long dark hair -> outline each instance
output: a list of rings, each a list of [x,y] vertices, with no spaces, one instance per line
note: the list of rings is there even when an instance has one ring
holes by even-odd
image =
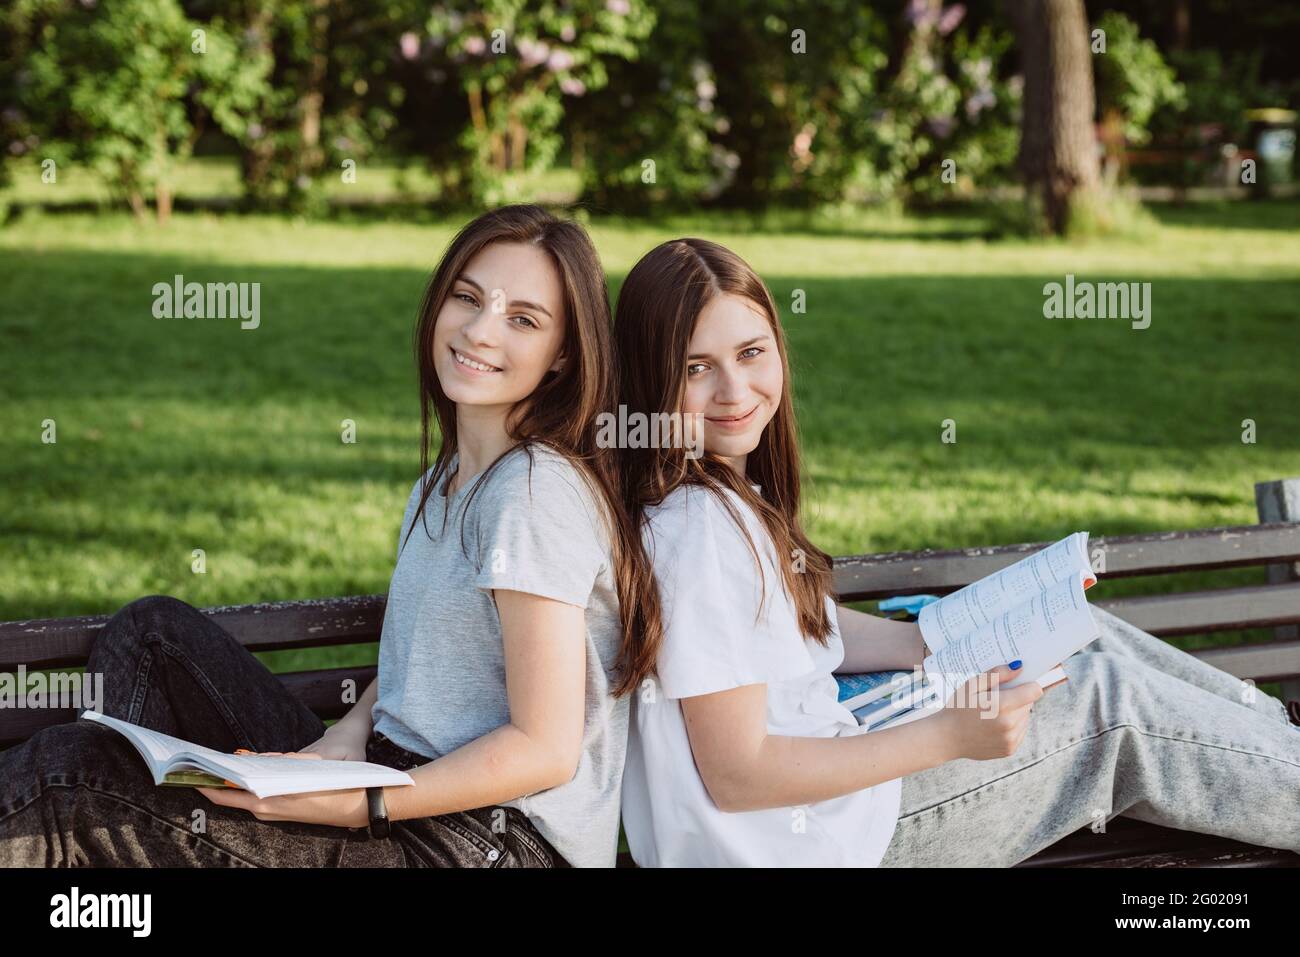
[[[624,646],[641,626],[639,618],[644,594],[654,592],[653,574],[641,548],[627,548],[635,530],[621,496],[616,451],[598,446],[596,421],[599,414],[611,410],[617,393],[608,297],[603,270],[589,236],[579,224],[558,218],[537,205],[511,205],[488,212],[467,223],[451,242],[427,284],[413,337],[421,401],[421,494],[415,517],[424,519],[428,499],[441,480],[455,477],[450,464],[458,449],[456,405],[443,391],[434,364],[433,343],[436,320],[458,277],[476,254],[493,242],[532,244],[548,255],[561,282],[565,327],[562,351],[566,358],[559,371],[548,371],[531,394],[514,405],[506,416],[506,432],[514,443],[479,475],[464,502],[465,511],[486,478],[509,453],[523,445],[531,460],[531,445],[543,445],[568,458],[591,483],[606,519],[619,598]],[[430,472],[431,420],[436,418],[442,440]],[[416,525],[413,517],[407,539]]]
[[[825,602],[833,587],[832,558],[809,541],[800,524],[800,462],[786,342],[774,300],[764,283],[742,259],[721,245],[701,239],[685,238],[664,243],[646,254],[629,273],[620,291],[615,321],[615,341],[619,359],[620,400],[629,415],[681,412],[685,395],[688,346],[701,312],[718,295],[731,294],[753,303],[768,319],[783,367],[784,383],[777,411],[747,459],[744,479],[722,459],[707,453],[692,459],[682,447],[626,449],[622,454],[623,497],[635,528],[641,530],[648,506],[660,503],[681,484],[699,484],[717,496],[746,538],[762,576],[762,562],[740,516],[722,489],[730,489],[756,512],[775,543],[785,586],[793,601],[803,634],[826,646],[832,628]],[[649,626],[626,652],[628,677],[634,684],[652,672],[663,637],[661,610],[656,593],[654,608],[644,616]],[[754,492],[747,479],[762,486],[762,496]]]

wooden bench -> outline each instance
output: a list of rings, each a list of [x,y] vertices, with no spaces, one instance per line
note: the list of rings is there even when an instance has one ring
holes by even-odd
[[[1266,565],[1266,583],[1177,594],[1157,594],[1100,600],[1095,603],[1157,636],[1228,632],[1254,628],[1276,628],[1272,642],[1195,650],[1193,654],[1234,675],[1260,682],[1282,681],[1283,696],[1300,698],[1300,643],[1295,625],[1300,624],[1300,478],[1256,485],[1260,525],[1094,538],[1090,543],[1099,577],[1103,580]],[[1115,817],[1101,834],[1084,828],[1016,866],[1276,867],[1300,865],[1300,855]],[[373,595],[210,608],[205,611],[252,651],[311,648],[379,641],[386,596]],[[896,595],[951,592],[1016,560],[1044,544],[1028,544],[945,551],[903,552],[836,558],[835,577],[837,595],[842,602],[873,600]],[[93,638],[109,616],[0,622],[0,673],[84,666]],[[348,708],[339,691],[349,678],[360,692],[377,671],[370,666],[280,674],[283,684],[325,720],[340,717]],[[0,709],[0,749],[22,741],[43,727],[76,719],[74,709]],[[619,866],[632,865],[625,853]]]

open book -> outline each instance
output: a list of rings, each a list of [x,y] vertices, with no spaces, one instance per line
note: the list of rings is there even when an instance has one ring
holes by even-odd
[[[414,785],[413,779],[406,772],[367,762],[320,759],[306,759],[268,755],[224,753],[87,709],[81,717],[112,727],[129,740],[145,760],[156,785],[234,787],[248,790],[259,798],[289,794],[383,786]]]
[[[969,678],[1019,658],[1023,663],[1019,674],[1001,685],[1008,688],[1036,680],[1045,690],[1067,678],[1059,663],[1100,636],[1083,592],[1098,581],[1087,555],[1088,532],[1077,532],[999,571],[923,607],[917,621],[930,654],[923,661],[920,674],[904,671],[877,673],[870,685],[847,690],[842,681],[840,698],[869,730],[891,727],[935,713]]]

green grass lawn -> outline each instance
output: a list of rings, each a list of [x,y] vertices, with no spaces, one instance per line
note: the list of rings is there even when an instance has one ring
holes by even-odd
[[[1300,475],[1300,203],[1158,209],[1158,225],[1144,238],[1072,246],[1043,241],[985,239],[980,211],[909,218],[703,215],[647,222],[595,217],[590,227],[614,288],[639,256],[660,241],[693,233],[728,244],[753,264],[773,289],[789,333],[807,476],[807,522],[816,541],[833,554],[1049,540],[1082,528],[1096,536],[1255,522],[1253,482]],[[422,285],[460,220],[385,221],[371,214],[323,222],[182,213],[166,228],[111,214],[29,212],[0,229],[0,347],[5,414],[0,421],[0,619],[107,613],[141,594],[171,593],[197,606],[385,591],[391,572],[402,509],[418,470],[418,410],[410,337]],[[1042,286],[1067,274],[1092,281],[1149,281],[1153,303],[1151,328],[1134,331],[1125,320],[1044,320]],[[153,319],[151,286],[178,273],[190,281],[260,281],[262,326],[244,332],[236,321]],[[264,655],[279,670],[374,661],[375,646]],[[1167,582],[1169,588],[1263,580],[1257,570]],[[957,444],[939,441],[944,419],[956,420]],[[206,550],[207,574],[190,571],[195,548]],[[343,419],[356,421],[356,444],[339,439]],[[1243,445],[1241,422],[1254,419],[1258,441]],[[57,444],[40,441],[45,419],[56,421]],[[807,312],[789,313],[794,290],[806,293]],[[1125,593],[1126,582],[1099,586],[1100,597]]]
[[[372,160],[364,160],[351,170],[350,180],[345,183],[342,168],[321,178],[324,194],[338,203],[396,202],[419,203],[440,200],[443,188],[440,180],[420,160]],[[21,159],[0,159],[0,164],[7,168],[9,184],[0,189],[0,201],[53,208],[99,205],[109,209],[117,200],[110,186],[92,170],[72,163],[55,169],[54,182],[48,182],[36,156],[30,155]],[[199,156],[177,164],[170,179],[176,197],[196,203],[236,200],[242,192],[238,164],[228,156]],[[581,189],[581,176],[570,169],[554,169],[536,173],[518,173],[510,178],[511,187],[540,201],[563,203],[574,200]]]

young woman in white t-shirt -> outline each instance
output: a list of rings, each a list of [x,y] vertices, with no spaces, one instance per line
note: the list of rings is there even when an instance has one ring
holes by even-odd
[[[658,580],[658,598],[648,607],[625,680],[636,684],[623,789],[623,820],[633,858],[639,865],[1012,865],[1075,830],[1119,814],[1300,851],[1300,738],[1279,701],[1262,694],[1245,699],[1238,680],[1094,607],[1103,636],[1062,664],[1070,680],[1045,693],[1035,682],[1000,689],[1019,661],[973,678],[935,715],[867,735],[838,700],[834,674],[913,668],[928,654],[918,626],[856,612],[832,601],[832,559],[810,542],[799,524],[800,466],[785,338],[770,291],[738,256],[716,243],[686,238],[658,246],[633,267],[621,289],[614,324],[626,421],[669,422],[669,431],[624,443],[623,488]],[[648,417],[680,412],[679,421]]]

